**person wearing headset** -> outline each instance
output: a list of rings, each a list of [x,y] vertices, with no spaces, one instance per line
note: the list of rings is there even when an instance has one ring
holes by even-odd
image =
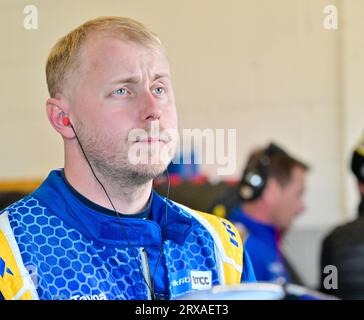
[[[270,143],[267,147],[253,151],[249,157],[239,184],[233,197],[226,197],[224,210],[227,214],[226,218],[233,222],[245,240],[245,248],[249,252],[257,281],[303,284],[302,281],[282,253],[280,246],[281,237],[289,228],[294,219],[304,208],[303,198],[305,182],[305,176],[308,169],[307,165],[291,156],[276,144]],[[214,208],[222,208],[218,200]]]
[[[188,208],[161,196],[152,190],[152,180],[164,171],[171,160],[176,146],[177,116],[169,66],[164,49],[159,39],[142,24],[130,18],[118,17],[102,17],[88,21],[60,39],[50,52],[46,66],[47,83],[50,96],[46,104],[47,115],[52,127],[63,137],[65,156],[64,169],[54,170],[36,191],[0,212],[0,298],[5,299],[67,299],[84,300],[107,299],[174,299],[189,292],[208,289],[215,285],[227,285],[256,280],[246,251],[242,251],[242,242],[237,231],[230,222]]]

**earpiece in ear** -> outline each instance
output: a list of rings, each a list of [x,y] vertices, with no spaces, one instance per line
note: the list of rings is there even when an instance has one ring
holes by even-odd
[[[64,116],[62,119],[62,121],[65,126],[69,126],[70,124],[70,120],[68,116]]]

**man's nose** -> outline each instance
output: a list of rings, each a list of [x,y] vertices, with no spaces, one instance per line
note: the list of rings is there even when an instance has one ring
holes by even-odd
[[[151,121],[160,119],[162,112],[161,108],[156,97],[150,92],[145,92],[147,93],[144,93],[140,102],[141,106],[141,116],[142,120],[147,120]]]

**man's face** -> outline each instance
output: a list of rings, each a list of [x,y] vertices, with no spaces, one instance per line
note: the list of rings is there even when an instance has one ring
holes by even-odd
[[[90,161],[103,175],[112,179],[121,179],[125,184],[125,179],[138,183],[145,183],[164,171],[168,163],[172,159],[177,139],[168,135],[163,135],[163,131],[168,130],[177,131],[177,117],[168,61],[162,49],[150,49],[129,41],[125,41],[112,37],[96,35],[92,39],[88,39],[81,51],[80,59],[81,63],[80,72],[73,91],[70,114],[73,119],[75,129]],[[160,154],[161,150],[168,151],[167,158],[162,161],[156,161],[156,153]],[[137,158],[145,162],[135,164],[136,150],[145,157]],[[142,129],[145,135],[133,134],[136,129]],[[151,127],[155,129],[151,134]],[[161,135],[161,140],[156,129]]]
[[[272,212],[273,223],[277,226],[280,231],[285,231],[289,228],[293,221],[296,216],[303,211],[304,207],[303,194],[304,196],[305,174],[305,170],[302,168],[297,166],[292,169],[292,174],[291,181],[285,186],[280,188],[280,194],[277,201],[275,206]]]

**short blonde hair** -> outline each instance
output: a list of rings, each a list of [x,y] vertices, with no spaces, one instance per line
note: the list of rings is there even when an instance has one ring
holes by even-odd
[[[127,17],[116,17],[111,16],[107,17],[100,17],[86,22],[63,37],[54,45],[48,57],[46,65],[46,77],[48,89],[50,96],[54,97],[57,93],[64,92],[70,79],[79,68],[81,63],[79,58],[81,49],[87,38],[92,33],[102,33],[122,39],[131,41],[142,45],[149,48],[162,48],[161,42],[157,36],[145,27],[142,23]]]

